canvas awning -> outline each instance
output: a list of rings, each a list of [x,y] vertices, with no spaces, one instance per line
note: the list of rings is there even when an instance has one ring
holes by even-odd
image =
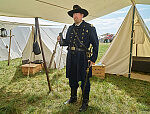
[[[84,19],[87,21],[88,21],[99,17],[104,15],[115,11],[123,8],[132,4],[131,0],[1,0],[0,7],[0,15],[3,16],[23,17],[25,17],[32,18],[37,17],[48,20],[58,22],[67,23],[71,23],[74,21],[67,15],[67,11],[71,10],[73,5],[77,4],[86,9],[89,11],[89,16]],[[150,4],[150,0],[132,0],[137,4]]]

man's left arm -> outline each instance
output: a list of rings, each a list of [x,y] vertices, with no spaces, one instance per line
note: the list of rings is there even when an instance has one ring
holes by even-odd
[[[95,62],[97,59],[98,53],[99,43],[98,38],[95,27],[91,27],[90,29],[91,29],[90,39],[90,43],[91,43],[93,47],[93,51],[92,49],[93,53],[91,57],[90,56],[90,61],[94,63],[95,63]]]

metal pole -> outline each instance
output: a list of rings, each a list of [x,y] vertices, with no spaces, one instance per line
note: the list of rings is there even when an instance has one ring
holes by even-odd
[[[48,73],[48,72],[45,59],[44,52],[42,44],[41,36],[40,31],[38,19],[38,17],[35,18],[35,23],[37,26],[39,37],[40,44],[41,48],[42,54],[44,65],[45,70],[47,78],[49,90],[50,93],[51,89],[49,78]]]
[[[10,40],[9,47],[8,60],[8,67],[10,63],[10,53],[11,43],[11,39],[12,35],[11,34],[11,29],[10,32]]]
[[[129,71],[128,78],[130,78],[131,72],[131,66],[132,52],[133,42],[133,38],[134,26],[134,22],[135,8],[135,4],[133,7],[133,12],[132,23],[132,27],[131,38],[130,49],[130,53],[129,66]]]

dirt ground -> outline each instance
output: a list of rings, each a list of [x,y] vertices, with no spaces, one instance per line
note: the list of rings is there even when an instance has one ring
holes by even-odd
[[[146,74],[142,73],[132,72],[130,77],[134,79],[137,79],[146,81],[150,82],[150,74]],[[128,75],[123,75],[126,77],[128,77]]]

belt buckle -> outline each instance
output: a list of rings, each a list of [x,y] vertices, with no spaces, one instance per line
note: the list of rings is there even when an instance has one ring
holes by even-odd
[[[75,51],[75,47],[71,47],[71,50]]]

